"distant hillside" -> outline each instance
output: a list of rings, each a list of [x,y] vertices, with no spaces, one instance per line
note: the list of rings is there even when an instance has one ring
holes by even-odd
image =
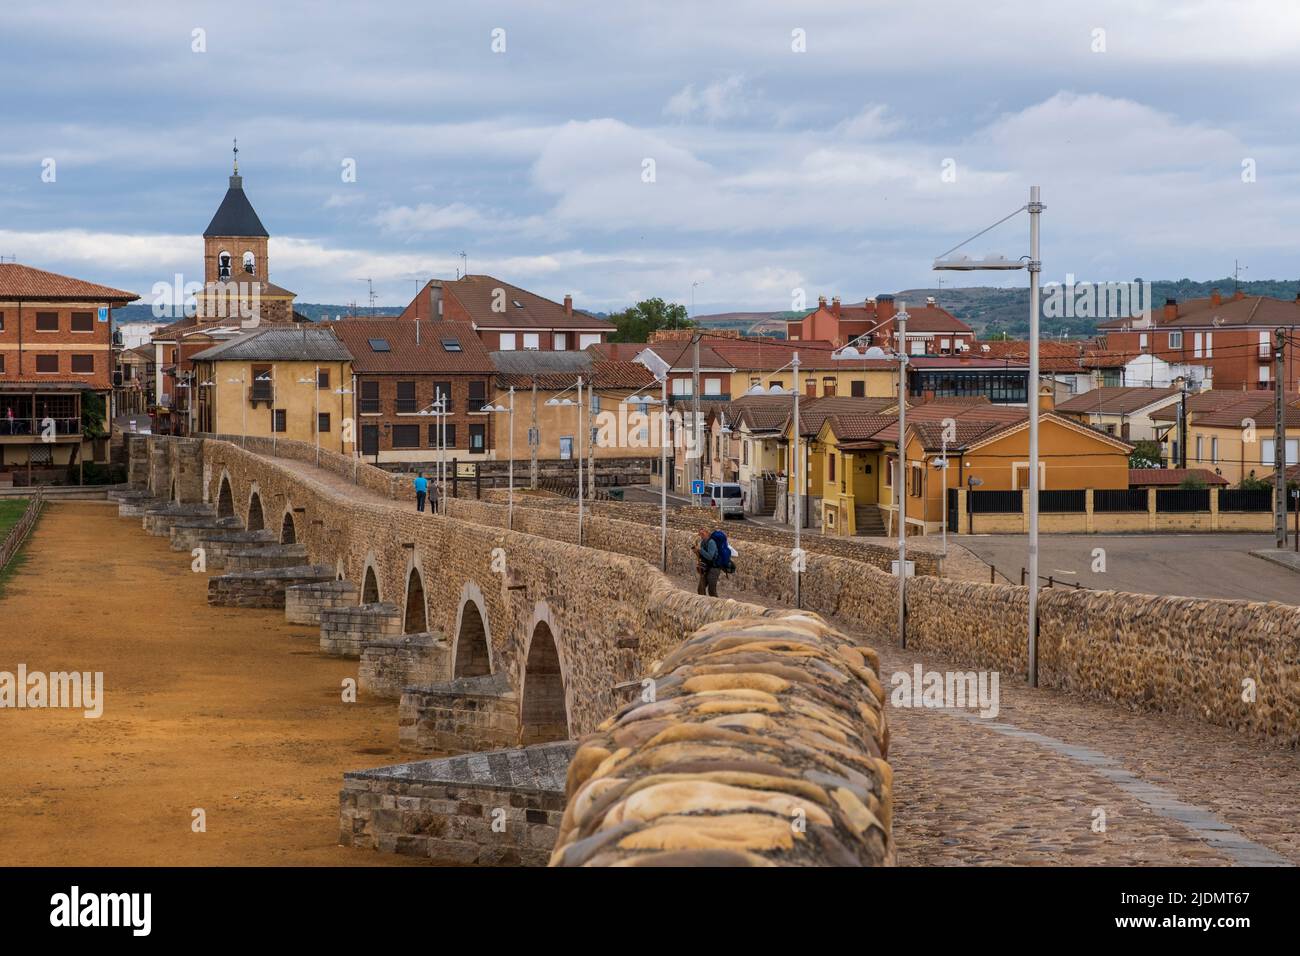
[[[368,315],[372,312],[368,307],[330,304],[306,303],[295,303],[295,310],[314,321],[319,321],[353,314]],[[168,322],[174,320],[170,317],[156,318],[151,305],[138,303],[114,309],[113,313],[115,324],[142,322]],[[402,307],[376,307],[373,312],[377,316],[393,316],[402,313]],[[175,318],[181,317],[178,313]]]
[[[1020,288],[968,287],[958,288],[912,288],[895,293],[896,299],[921,305],[929,297],[973,328],[980,338],[1024,338],[1028,335],[1029,313],[1029,295],[1027,285]],[[696,316],[695,321],[706,328],[738,329],[747,334],[784,335],[786,319],[798,317],[801,313],[786,310],[767,312],[730,312]],[[1152,307],[1158,309],[1170,296],[1180,301],[1208,297],[1215,287],[1228,297],[1234,288],[1232,277],[1215,280],[1152,280]],[[1096,320],[1091,318],[1044,317],[1042,321],[1042,334],[1049,337],[1088,338],[1096,334]],[[1293,299],[1300,288],[1298,280],[1270,280],[1242,281],[1239,286],[1247,294]],[[859,305],[863,299],[853,298]]]

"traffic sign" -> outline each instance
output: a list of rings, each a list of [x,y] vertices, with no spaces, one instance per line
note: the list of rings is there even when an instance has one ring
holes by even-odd
[[[694,496],[703,496],[705,492],[705,482],[702,480],[692,480],[691,485],[691,494]]]

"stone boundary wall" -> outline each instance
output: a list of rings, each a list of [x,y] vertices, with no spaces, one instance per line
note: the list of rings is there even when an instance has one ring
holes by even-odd
[[[703,526],[723,528],[730,540],[742,546],[746,543],[765,544],[789,552],[794,546],[793,532],[742,522],[719,522],[713,509],[687,508],[668,512],[668,529],[686,531],[693,535]],[[896,549],[849,538],[836,538],[810,533],[801,537],[800,545],[807,552],[842,557],[866,563],[888,572],[897,558]],[[660,525],[659,505],[639,503],[598,501],[585,503],[587,518],[592,515],[650,526],[657,532]],[[550,498],[533,495],[520,495],[517,489],[515,501],[515,526],[520,528],[520,509],[547,510],[566,513],[571,521],[575,520],[577,506],[575,501],[565,498]],[[940,560],[937,554],[911,548],[908,558],[916,564],[916,575],[938,575]],[[503,492],[483,496],[487,503],[507,504]],[[450,502],[452,513],[466,502]],[[657,553],[651,560],[657,562]]]
[[[878,657],[811,615],[791,612],[779,618],[727,620],[701,628],[665,660],[655,674],[655,699],[630,704],[602,723],[597,733],[583,740],[569,767],[566,788],[568,798],[551,861],[552,866],[769,866],[773,865],[888,866],[896,860],[892,836],[892,771],[887,760],[889,734]]]

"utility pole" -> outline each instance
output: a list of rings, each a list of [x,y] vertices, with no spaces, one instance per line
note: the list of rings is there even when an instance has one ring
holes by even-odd
[[[1276,331],[1274,358],[1275,371],[1274,378],[1275,406],[1274,444],[1275,472],[1274,476],[1275,510],[1275,546],[1279,549],[1285,549],[1287,536],[1286,520],[1287,504],[1286,470],[1287,466],[1286,451],[1286,423],[1284,347],[1286,343],[1285,329],[1279,327]]]
[[[897,521],[898,541],[898,570],[899,582],[897,615],[900,647],[907,648],[906,617],[906,409],[907,387],[907,355],[906,332],[908,316],[904,302],[900,302],[898,312],[895,317],[899,335],[898,354],[899,371],[898,408],[897,474],[894,491],[898,513]]]
[[[1040,219],[1043,206],[1040,196],[1040,186],[1031,186],[1028,210],[1030,222],[1030,259],[1028,266],[1030,277],[1030,317],[1028,418],[1029,422],[1029,521],[1028,662],[1028,679],[1031,687],[1038,687],[1038,657],[1037,653],[1038,623],[1039,513],[1039,367],[1040,307],[1039,286],[1041,266],[1040,255]]]
[[[692,382],[693,404],[693,432],[695,448],[695,466],[693,470],[696,479],[703,480],[703,469],[702,424],[700,406],[700,340],[697,333],[693,338],[693,361]]]
[[[1187,417],[1187,381],[1185,377],[1180,377],[1181,396],[1177,411],[1177,433],[1178,453],[1175,459],[1175,466],[1186,469]]]

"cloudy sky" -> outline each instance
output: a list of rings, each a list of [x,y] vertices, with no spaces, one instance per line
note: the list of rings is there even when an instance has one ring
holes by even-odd
[[[201,278],[201,234],[225,191],[235,136],[247,193],[271,234],[271,278],[312,302],[364,302],[370,276],[381,304],[404,304],[428,276],[454,276],[464,250],[470,268],[594,310],[616,309],[651,294],[689,303],[694,282],[696,311],[790,308],[795,290],[851,298],[933,283],[932,257],[1025,203],[1030,183],[1042,184],[1044,279],[1221,278],[1241,259],[1247,278],[1294,278],[1300,271],[1294,240],[1300,221],[1300,5],[1290,0],[1028,0],[876,2],[421,2],[47,2],[6,6],[0,42],[5,134],[0,143],[0,256],[147,294],[158,280]],[[1023,216],[971,244],[970,252],[1027,253]]]

